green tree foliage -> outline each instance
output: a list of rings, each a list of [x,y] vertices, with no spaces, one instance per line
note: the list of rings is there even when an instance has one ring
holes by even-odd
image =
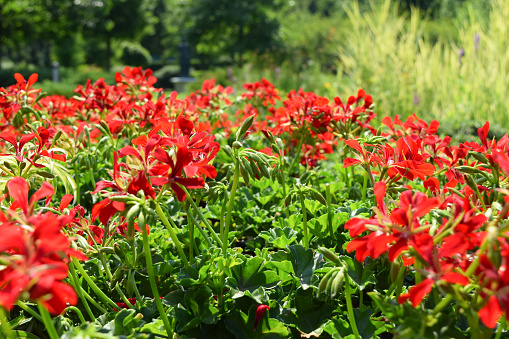
[[[64,1],[46,0],[0,0],[0,60],[4,51],[8,48],[15,51],[19,51],[28,44],[34,43],[38,44],[38,49],[42,49],[40,45],[45,41],[54,40],[61,38],[69,32],[70,24],[64,20],[59,19],[66,16],[68,8]],[[49,62],[49,57],[46,55],[45,62]],[[45,50],[49,51],[47,44]]]
[[[78,2],[74,2],[75,17],[82,28],[83,34],[86,38],[93,39],[102,39],[106,44],[106,67],[108,70],[111,66],[112,48],[111,44],[114,39],[138,40],[150,26],[151,20],[151,16],[144,5],[150,1],[144,0],[82,0]]]
[[[228,55],[241,64],[243,53],[249,51],[268,51],[277,45],[279,24],[273,13],[279,6],[278,2],[274,0],[240,1],[220,0],[197,0],[189,2],[187,12],[190,18],[187,36],[190,44],[195,47],[203,62],[206,62],[206,57],[212,57],[216,58],[223,55]]]

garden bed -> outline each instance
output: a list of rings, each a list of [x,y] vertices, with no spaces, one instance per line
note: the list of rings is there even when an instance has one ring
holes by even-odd
[[[16,84],[0,90],[2,156],[0,163],[1,212],[0,263],[0,323],[7,338],[165,338],[266,338],[281,337],[384,338],[396,337],[485,338],[506,336],[509,283],[506,268],[509,253],[507,213],[509,209],[509,137],[491,138],[488,123],[478,128],[478,142],[451,143],[451,137],[439,135],[439,121],[424,122],[414,115],[403,121],[396,117],[376,118],[374,99],[362,90],[345,100],[326,98],[296,89],[283,98],[267,79],[235,89],[206,80],[201,90],[182,98],[153,87],[156,81],[151,71],[126,67],[111,86],[101,79],[76,88],[74,97],[46,96],[33,87],[38,75],[26,79],[16,73]]]

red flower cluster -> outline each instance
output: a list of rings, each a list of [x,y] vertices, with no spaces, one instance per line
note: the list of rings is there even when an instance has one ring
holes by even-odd
[[[509,171],[509,137],[506,135],[498,141],[488,141],[489,123],[479,129],[478,133],[481,143],[469,142],[450,147],[450,137],[440,139],[436,134],[439,124],[434,120],[430,125],[412,115],[404,124],[397,117],[393,120],[385,117],[384,124],[391,130],[386,136],[394,139],[382,145],[360,144],[355,138],[344,142],[354,150],[355,158],[347,158],[344,166],[361,165],[369,172],[373,181],[376,204],[371,219],[353,218],[344,225],[354,239],[346,246],[349,252],[355,251],[357,260],[362,262],[368,257],[377,258],[386,253],[391,262],[401,259],[405,266],[415,265],[416,275],[422,276],[409,290],[399,296],[398,301],[402,303],[408,300],[416,307],[435,287],[442,291],[449,285],[469,286],[473,284],[480,287],[479,294],[485,302],[475,303],[480,319],[487,326],[493,328],[502,314],[508,310],[507,289],[509,282],[506,272],[509,249],[506,230],[503,234],[498,225],[506,219],[509,206],[507,192],[500,183],[507,182]],[[406,182],[421,179],[428,193],[413,192],[411,186],[401,186]],[[394,202],[394,208],[387,202],[387,192],[390,188],[392,192],[404,190]],[[429,214],[441,209],[441,215],[450,215],[437,224],[430,224],[430,220],[437,219]],[[488,209],[493,213],[491,222],[485,213]],[[495,202],[504,208],[496,207]]]
[[[72,287],[62,282],[68,275],[67,262],[70,255],[82,260],[87,259],[81,252],[71,249],[71,240],[62,232],[63,228],[72,221],[75,211],[65,214],[57,215],[51,212],[35,214],[35,206],[37,201],[46,198],[48,203],[54,193],[53,187],[47,182],[28,199],[29,186],[23,178],[17,177],[8,182],[7,186],[9,195],[13,199],[8,216],[0,213],[2,237],[0,237],[0,261],[5,267],[0,270],[0,306],[10,310],[18,299],[28,299],[40,302],[53,314],[60,314],[70,304],[74,306],[77,302],[77,296]],[[14,213],[16,209],[21,209],[22,215]]]

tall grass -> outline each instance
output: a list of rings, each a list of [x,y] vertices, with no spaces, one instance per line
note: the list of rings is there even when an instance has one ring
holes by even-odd
[[[406,17],[399,14],[398,7],[392,0],[371,1],[369,10],[361,12],[358,2],[349,3],[345,9],[352,27],[339,44],[339,61],[338,83],[343,85],[336,89],[339,93],[348,92],[362,87],[376,98],[377,111],[384,115],[409,115],[415,112],[422,118],[441,118],[459,125],[468,122],[479,122],[488,120],[501,128],[509,126],[509,101],[506,97],[509,85],[509,23],[506,19],[509,15],[509,0],[497,0],[485,1],[490,8],[487,18],[470,5],[456,23],[459,34],[457,42],[439,40],[433,44],[424,31],[425,21],[421,12],[414,10]]]

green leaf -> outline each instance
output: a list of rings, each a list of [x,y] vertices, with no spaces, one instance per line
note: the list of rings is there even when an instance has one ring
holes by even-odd
[[[310,249],[305,250],[303,246],[299,244],[288,246],[288,248],[291,254],[291,260],[294,270],[296,277],[298,277],[303,287],[303,288],[307,288],[313,274],[315,270],[321,268],[323,265],[323,257],[321,253],[317,252],[313,256],[313,251]]]
[[[311,296],[301,295],[295,297],[295,309],[284,309],[280,317],[284,322],[286,324],[295,326],[301,331],[308,334],[314,332],[318,334],[322,332],[322,326],[335,308],[330,304],[324,302],[320,302]]]
[[[122,309],[121,311],[116,314],[114,321],[114,335],[124,335],[131,334],[128,332],[129,328],[129,327],[124,325],[129,324],[129,321],[133,318],[135,311],[136,310],[130,309]]]
[[[254,323],[256,311],[258,305],[253,305],[249,310],[248,315],[247,315],[241,311],[235,312],[231,312],[229,316],[225,320],[226,328],[238,338],[244,338],[253,339],[264,338],[268,339],[275,338],[289,338],[289,332],[286,326],[276,319],[270,317],[270,311],[265,311],[262,319],[254,331]]]
[[[375,273],[368,269],[367,269],[360,263],[358,261],[347,256],[340,256],[340,259],[346,263],[348,267],[348,274],[351,279],[350,280],[362,291],[368,286],[376,283],[375,276],[374,278]]]
[[[297,239],[297,232],[290,227],[286,227],[282,229],[280,227],[271,228],[270,231],[265,231],[261,232],[259,236],[264,239],[270,244],[278,248],[283,249],[292,243]]]
[[[314,216],[315,216],[320,209],[324,208],[324,205],[319,201],[315,200],[305,199],[305,201],[304,201],[306,209]]]
[[[15,336],[15,338],[19,338],[36,339],[40,339],[38,336],[34,335],[34,334],[19,330],[15,330],[17,331],[13,331],[13,333]]]
[[[265,259],[258,257],[253,257],[246,260],[245,264],[238,265],[231,268],[232,276],[233,279],[228,279],[228,284],[237,291],[234,295],[234,299],[244,295],[243,291],[249,291],[252,293],[261,286],[265,288],[271,288],[275,286],[280,282],[280,278],[274,271],[268,270],[264,270]]]
[[[292,214],[287,220],[290,227],[295,230],[301,228],[302,214]]]

